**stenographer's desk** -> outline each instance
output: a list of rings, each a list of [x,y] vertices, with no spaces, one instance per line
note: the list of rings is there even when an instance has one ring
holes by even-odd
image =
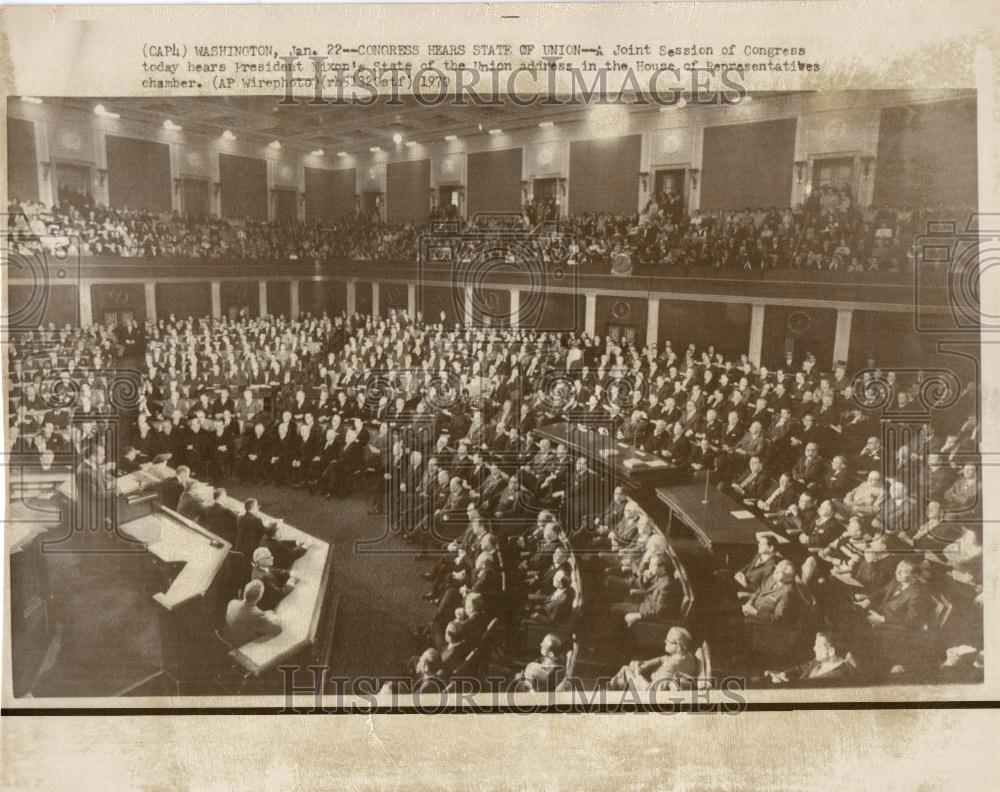
[[[278,525],[277,539],[302,542],[307,551],[294,562],[289,572],[300,582],[276,605],[275,612],[284,627],[278,635],[257,638],[231,651],[231,657],[249,671],[259,674],[271,669],[305,649],[315,644],[328,591],[332,565],[331,545],[263,512],[258,515],[265,525],[276,521]],[[174,471],[164,465],[146,467],[140,472],[156,482],[174,475]],[[198,481],[193,492],[207,504],[212,501],[212,487]],[[244,511],[242,502],[228,495],[220,504],[237,515]]]
[[[612,471],[617,483],[624,483],[634,490],[647,489],[674,484],[687,478],[688,472],[673,465],[661,457],[627,444],[610,434],[608,428],[599,423],[589,421],[570,421],[553,424],[536,430],[538,436],[547,438],[555,444],[564,443],[576,453],[584,455],[593,465],[603,465]]]
[[[182,567],[165,592],[156,593],[153,598],[168,611],[172,611],[206,595],[223,566],[231,548],[230,544],[192,521],[161,505],[157,505],[151,513],[120,525],[118,530],[144,545],[149,552],[162,562],[169,564],[184,563]]]
[[[706,548],[721,557],[731,556],[744,560],[752,556],[756,548],[758,537],[761,533],[776,535],[781,542],[788,540],[775,531],[774,527],[746,509],[745,505],[731,498],[712,486],[706,487],[704,483],[657,488],[656,492],[657,498],[668,507],[670,515],[664,532],[669,536],[675,518],[689,528]]]

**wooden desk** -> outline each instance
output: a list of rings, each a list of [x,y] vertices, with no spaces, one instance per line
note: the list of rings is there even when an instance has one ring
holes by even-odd
[[[702,503],[706,495],[705,484],[695,484],[660,488],[656,490],[657,498],[669,507],[670,515],[665,532],[669,536],[673,521],[675,516],[694,532],[698,538],[709,550],[719,551],[723,548],[732,548],[739,552],[750,551],[751,556],[755,549],[759,532],[775,533],[773,527],[754,515],[744,519],[734,516],[733,512],[746,511],[745,506],[712,487],[708,488],[707,503]]]
[[[120,525],[119,531],[144,544],[147,550],[163,562],[172,563],[184,562],[184,566],[165,592],[155,594],[154,599],[170,612],[206,594],[216,577],[231,549],[231,545],[197,524],[162,506],[158,506],[152,513]]]
[[[60,486],[72,477],[72,469],[66,465],[54,466],[47,470],[42,469],[40,465],[19,464],[15,461],[8,466],[8,478],[11,499],[22,499],[42,495],[51,495]]]
[[[564,443],[577,453],[584,455],[593,465],[602,465],[613,471],[618,483],[622,481],[634,489],[657,487],[675,484],[688,477],[688,470],[675,467],[661,457],[641,450],[600,431],[602,425],[591,422],[563,422],[544,427],[535,431],[539,436],[547,438],[555,444]]]
[[[265,525],[278,522],[277,539],[303,542],[307,552],[293,563],[289,573],[300,581],[277,605],[275,612],[282,622],[284,630],[276,636],[260,637],[232,651],[230,656],[249,671],[258,674],[273,668],[283,661],[295,655],[315,642],[332,570],[332,554],[330,544],[263,512],[258,515]],[[174,470],[163,465],[147,467],[133,476],[141,476],[158,481],[174,475]],[[212,503],[213,488],[206,483],[197,482],[192,492],[207,505]],[[219,503],[237,516],[244,513],[243,502],[229,495]]]
[[[278,539],[304,542],[307,552],[293,563],[290,573],[300,581],[274,610],[283,623],[283,631],[276,636],[258,638],[231,652],[231,657],[253,673],[258,674],[270,669],[315,642],[327,593],[332,566],[331,545],[264,513],[259,514],[264,524],[278,523]],[[156,512],[121,525],[121,532],[147,544],[149,551],[165,562],[188,561],[167,592],[154,596],[168,610],[174,609],[207,591],[231,549],[231,545],[195,523],[159,505]],[[158,483],[177,474],[165,464],[151,465],[115,480],[120,495],[128,495],[155,487]],[[196,481],[193,493],[207,505],[212,503],[213,486]],[[220,504],[238,516],[244,512],[243,502],[228,495]],[[212,540],[221,544],[221,548],[211,547]]]
[[[34,539],[50,530],[58,529],[60,525],[60,511],[57,504],[45,498],[36,498],[29,501],[15,501],[10,503],[4,523],[4,544],[8,554],[18,552],[30,544]]]
[[[297,529],[282,524],[279,528],[278,539],[299,539],[309,542],[307,552],[293,563],[291,573],[300,581],[278,604],[274,611],[283,624],[282,632],[275,636],[257,638],[234,650],[231,655],[237,662],[256,674],[273,668],[279,663],[295,655],[315,642],[327,593],[332,566],[332,557],[329,544],[306,535]]]

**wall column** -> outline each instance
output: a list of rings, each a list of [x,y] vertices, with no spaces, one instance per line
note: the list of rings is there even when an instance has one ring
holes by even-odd
[[[590,292],[585,294],[585,321],[584,332],[591,337],[596,336],[596,307],[597,297],[596,293]]]
[[[259,313],[261,317],[268,316],[267,282],[262,280],[258,282],[259,300]]]
[[[95,133],[96,155],[96,168],[94,188],[94,200],[98,205],[107,207],[110,203],[106,141],[106,135],[103,129],[96,129]]]
[[[37,163],[49,163],[49,167],[45,168],[40,164],[36,164],[39,187],[39,201],[46,206],[51,206],[56,203],[55,192],[53,185],[55,180],[54,168],[51,164],[49,151],[48,122],[43,120],[34,121],[34,136],[36,148],[36,155]]]
[[[144,292],[146,315],[148,321],[157,322],[156,300],[155,293],[155,283],[151,281],[144,282]]]
[[[510,290],[510,299],[509,322],[511,328],[515,329],[519,327],[520,301],[520,290],[515,288]]]
[[[847,362],[849,355],[850,341],[852,325],[853,311],[850,309],[838,309],[834,340],[833,365],[836,366],[838,362]]]
[[[352,280],[347,282],[346,287],[346,309],[349,317],[354,315],[356,312],[356,282]]]
[[[380,290],[379,288],[380,284],[376,282],[372,282],[371,286],[372,292],[372,316],[376,318],[380,316]]]
[[[648,297],[647,317],[646,338],[646,346],[650,348],[658,344],[658,328],[660,301],[658,298]]]
[[[416,321],[417,306],[416,293],[416,284],[412,283],[409,283],[407,296],[408,302],[408,313],[411,323]]]
[[[180,186],[181,171],[180,164],[181,151],[178,143],[169,143],[170,178],[170,190],[172,211],[180,213],[182,209],[181,203]]]
[[[221,285],[219,281],[212,281],[210,285],[211,289],[211,316],[216,319],[222,318]]]
[[[464,327],[469,328],[474,326],[474,319],[473,304],[474,298],[472,286],[467,286],[464,291],[463,320]]]
[[[765,304],[753,304],[752,306],[750,333],[748,356],[752,364],[758,368],[761,364],[764,329]]]
[[[290,309],[291,319],[296,320],[301,312],[300,307],[300,283],[297,279],[290,282]]]
[[[91,298],[91,288],[90,283],[86,281],[81,281],[78,291],[78,302],[81,327],[86,327],[93,324],[94,321]]]

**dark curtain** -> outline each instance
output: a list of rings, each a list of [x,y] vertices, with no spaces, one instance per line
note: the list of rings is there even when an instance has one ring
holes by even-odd
[[[298,196],[296,191],[291,189],[279,189],[274,192],[275,200],[275,220],[282,223],[293,223],[297,222],[297,204]]]
[[[641,150],[641,135],[631,135],[626,137],[571,142],[570,149],[569,208],[570,214],[609,212],[616,214],[635,214],[638,210],[639,175]]]
[[[221,154],[220,159],[220,171],[222,214],[223,218],[267,221],[267,166],[264,160],[233,155]]]
[[[468,154],[467,173],[468,195],[467,212],[470,219],[476,212],[518,212],[521,208],[522,149],[494,151]]]
[[[172,210],[171,195],[170,150],[168,145],[151,141],[107,135],[106,140],[109,200],[112,207],[168,213]]]
[[[704,131],[703,158],[700,206],[702,210],[729,210],[749,208],[786,207],[790,205],[793,174],[796,118],[755,123],[708,127]]]
[[[430,159],[409,162],[389,163],[387,167],[386,208],[388,222],[396,222],[410,220],[421,221],[426,219],[429,214]]]
[[[7,117],[7,137],[8,195],[10,199],[16,198],[26,201],[36,202],[39,197],[39,190],[37,168],[37,157],[34,133],[34,125],[29,121]]]
[[[355,207],[356,175],[355,169],[333,171],[306,167],[305,172],[306,210],[306,219],[309,223],[320,221],[332,220],[353,214]]]
[[[933,207],[972,208],[978,206],[977,153],[977,110],[973,99],[918,106],[884,108],[881,115],[874,190],[874,205],[890,207]]]

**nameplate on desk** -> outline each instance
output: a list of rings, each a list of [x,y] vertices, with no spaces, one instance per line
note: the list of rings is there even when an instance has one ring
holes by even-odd
[[[730,512],[735,519],[742,520],[751,519],[755,516],[752,512],[745,510],[737,510]]]
[[[614,448],[610,449],[603,449],[599,451],[600,456],[607,458],[613,456],[617,456],[619,452]]]

